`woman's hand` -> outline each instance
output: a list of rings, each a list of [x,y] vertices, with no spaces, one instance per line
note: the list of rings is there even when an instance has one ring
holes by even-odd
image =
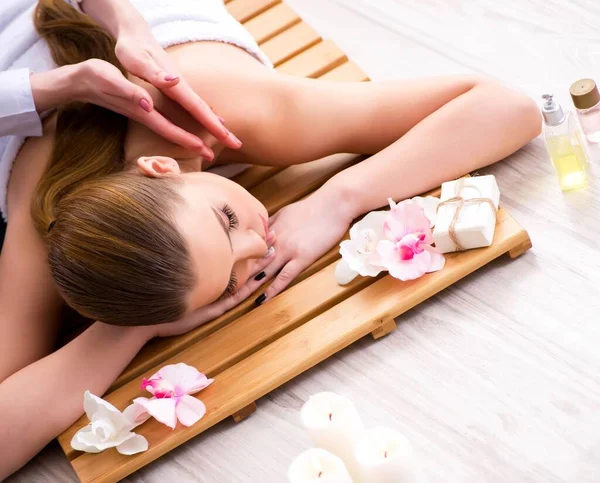
[[[107,62],[97,59],[90,59],[74,66],[73,81],[74,88],[72,92],[78,101],[92,103],[126,116],[135,121],[145,125],[160,135],[172,142],[197,151],[208,160],[212,160],[214,156],[211,150],[197,137],[175,125],[154,109],[152,98],[145,89],[129,81],[118,68]]]
[[[261,284],[275,276],[275,279],[262,296],[257,299],[258,304],[271,299],[281,292],[302,272],[340,241],[348,229],[354,217],[348,205],[339,191],[331,186],[326,184],[311,196],[305,199],[284,207],[269,220],[269,226],[277,235],[275,258],[265,270],[266,276],[261,282],[252,281],[248,283],[251,292],[257,289]]]
[[[246,299],[252,294],[259,284],[252,278],[233,295],[196,310],[188,314],[178,321],[158,325],[139,327],[147,332],[147,338],[175,336],[183,334],[217,318]],[[263,259],[257,260],[254,270],[255,274],[259,273],[275,260],[275,253],[273,250],[269,256]]]
[[[49,71],[32,74],[30,79],[34,102],[38,113],[76,101],[95,104],[118,113],[147,126],[158,134],[175,143],[196,151],[210,161],[214,158],[213,152],[196,136],[173,124],[153,108],[152,98],[145,89],[129,81],[116,66],[99,59],[91,59],[77,64],[63,66]]]
[[[176,65],[165,51],[154,38],[148,28],[129,30],[120,33],[116,45],[115,53],[120,62],[127,71],[153,85],[184,108],[220,142],[227,147],[234,149],[240,148],[242,144],[229,130],[224,127],[223,122],[191,87],[177,71]],[[169,130],[166,126],[158,126],[160,131],[150,127],[169,140],[190,148],[190,137],[183,137],[181,132],[175,130],[171,123]],[[152,110],[151,98],[149,96],[145,98]],[[194,136],[196,142],[201,142],[198,138]]]
[[[150,83],[183,107],[220,142],[227,147],[234,149],[241,147],[241,142],[223,126],[223,122],[178,73],[175,64],[154,37],[146,20],[128,0],[78,0],[83,11],[93,19],[117,40],[115,54],[125,69],[132,74]],[[138,109],[136,113],[142,115],[137,120],[167,139],[177,144],[199,151],[201,155],[209,159],[213,158],[212,151],[201,143],[199,138],[178,128],[158,114],[152,117],[148,115],[154,112],[151,97],[142,89],[146,95],[141,107],[149,113],[144,116],[143,112],[139,112],[139,104],[142,98],[136,97],[129,98],[134,109]]]

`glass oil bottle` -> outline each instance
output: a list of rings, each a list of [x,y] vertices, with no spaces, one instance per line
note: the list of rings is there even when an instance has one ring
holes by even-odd
[[[586,168],[588,160],[583,143],[582,136],[571,112],[565,113],[560,105],[554,101],[552,94],[546,94],[542,96],[546,101],[542,108],[544,123],[543,135],[546,147],[557,174],[560,186],[563,191],[580,188],[586,185]]]

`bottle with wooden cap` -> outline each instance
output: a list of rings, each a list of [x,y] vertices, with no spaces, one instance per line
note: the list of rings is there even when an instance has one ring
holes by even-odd
[[[542,108],[544,122],[543,129],[543,135],[546,147],[559,179],[560,186],[563,191],[583,187],[586,183],[586,167],[588,160],[582,142],[581,134],[571,112],[564,112],[562,108],[553,98],[553,94],[545,94],[541,97],[546,101]]]
[[[591,79],[580,79],[571,85],[570,90],[570,94],[576,109],[577,114],[587,141],[594,144],[600,143],[600,94],[595,82]]]

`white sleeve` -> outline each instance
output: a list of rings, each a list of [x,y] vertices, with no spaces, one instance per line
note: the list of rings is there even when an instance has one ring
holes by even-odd
[[[79,4],[83,1],[81,0],[65,0],[66,3],[68,3],[73,7],[81,12],[81,7]]]
[[[31,86],[29,69],[24,68],[0,72],[0,137],[9,135],[32,136],[42,136],[42,126],[40,118],[35,106]]]

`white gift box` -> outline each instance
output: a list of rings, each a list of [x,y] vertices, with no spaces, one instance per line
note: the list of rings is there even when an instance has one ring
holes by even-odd
[[[497,210],[499,204],[500,192],[494,175],[478,177],[464,178],[442,184],[440,200],[436,224],[433,234],[436,247],[442,254],[459,250],[451,236],[451,225],[457,211],[462,203],[458,200],[445,205],[440,204],[456,197],[461,197],[464,201],[460,210],[454,227],[454,231],[456,239],[463,249],[469,249],[488,246],[492,244],[496,225],[496,213],[488,201],[467,201],[478,198],[489,198]]]

